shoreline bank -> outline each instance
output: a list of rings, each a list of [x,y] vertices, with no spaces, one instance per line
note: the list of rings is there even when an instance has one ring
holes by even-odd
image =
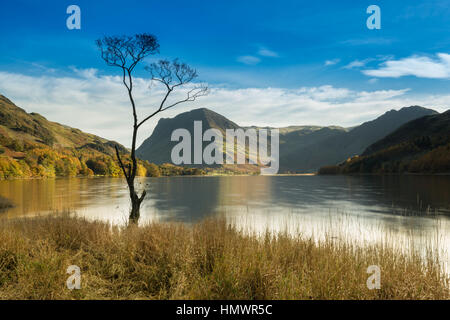
[[[104,222],[88,220],[74,216],[64,215],[10,220],[0,220],[0,299],[253,299],[450,299],[449,280],[439,269],[439,261],[430,257],[424,264],[416,254],[406,255],[388,247],[375,245],[362,248],[354,244],[330,238],[318,243],[309,239],[280,232],[273,234],[267,233],[258,238],[253,234],[245,234],[221,219],[207,219],[189,226],[182,223],[152,223],[141,226],[116,227]],[[67,279],[66,268],[72,264],[81,268],[82,284],[80,290],[69,290],[64,286]],[[381,286],[379,290],[369,290],[366,284],[368,277],[367,268],[372,265],[378,265],[381,271]]]

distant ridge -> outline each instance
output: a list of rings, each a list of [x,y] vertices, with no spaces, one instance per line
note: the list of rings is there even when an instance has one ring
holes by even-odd
[[[373,144],[366,149],[362,155],[369,155],[399,144],[402,143],[423,137],[436,138],[442,139],[442,141],[450,140],[450,110],[448,110],[441,114],[435,114],[419,118],[406,123],[396,130],[382,139]]]
[[[437,114],[437,111],[416,106],[411,106],[396,110],[389,111],[375,119],[349,129],[337,126],[322,127],[318,126],[292,126],[280,128],[280,172],[315,172],[323,165],[340,163],[350,157],[361,154],[367,147],[409,121],[428,115]],[[182,113],[173,118],[161,118],[150,137],[146,139],[137,150],[137,155],[141,158],[159,164],[171,162],[171,150],[178,142],[169,141],[174,129],[185,128],[193,135],[193,120],[202,121],[203,131],[212,128],[219,129],[225,136],[225,130],[241,128],[238,124],[207,108],[202,108]],[[260,129],[261,127],[254,126],[251,128]]]
[[[338,166],[328,166],[321,169],[321,173],[373,173],[377,174],[392,173],[450,173],[450,110],[440,114],[435,114],[422,117],[411,121],[403,125],[393,132],[380,140],[371,145],[358,157],[354,157],[343,163]]]
[[[280,166],[282,170],[291,171],[316,171],[321,167],[325,165],[336,164],[356,155],[360,155],[368,146],[389,134],[404,124],[412,120],[428,115],[437,114],[436,111],[418,106],[412,106],[410,107],[405,107],[399,110],[390,110],[374,120],[368,121],[349,130],[335,130],[328,128],[324,128],[314,134],[321,136],[315,143],[291,150],[291,152],[280,157]]]

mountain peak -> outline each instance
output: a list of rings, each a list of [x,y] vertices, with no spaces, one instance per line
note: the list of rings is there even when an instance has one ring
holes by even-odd
[[[408,114],[412,115],[413,114],[426,115],[437,114],[438,112],[432,109],[427,108],[417,105],[413,105],[411,106],[403,107],[398,110],[392,109],[386,112],[379,117],[380,118],[381,118],[385,116],[392,116],[397,115]]]
[[[400,122],[405,123],[414,119],[422,117],[428,115],[438,114],[438,112],[434,110],[415,105],[414,106],[404,107],[398,110],[393,109],[386,112],[380,116],[373,120],[364,123],[359,127],[366,126],[374,125],[379,122],[383,122],[386,126],[391,126]],[[389,127],[390,130],[394,129]]]
[[[417,105],[412,105],[412,106],[400,108],[399,112],[429,112],[432,114],[437,114],[438,112],[432,109],[427,108]]]
[[[208,115],[213,117],[217,116],[218,117],[224,117],[210,109],[203,107],[202,108],[192,109],[192,110],[181,113],[174,117],[177,118],[181,117],[179,118],[190,116],[206,116]]]
[[[202,130],[205,131],[211,128],[217,129],[224,133],[226,129],[238,129],[240,126],[223,116],[207,108],[198,108],[185,112],[181,113],[172,118],[161,118],[150,137],[145,140],[140,147],[136,150],[138,157],[159,164],[167,162],[170,162],[170,149],[176,144],[170,140],[172,132],[177,129],[182,128],[187,129],[193,136],[193,129],[194,121],[202,121]]]

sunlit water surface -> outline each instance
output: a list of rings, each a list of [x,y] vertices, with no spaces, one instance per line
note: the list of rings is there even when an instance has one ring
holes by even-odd
[[[401,249],[414,248],[421,252],[431,249],[440,254],[444,266],[450,262],[450,176],[233,176],[223,177],[183,177],[143,178],[138,180],[140,187],[147,189],[148,195],[143,204],[141,215],[141,223],[152,221],[173,221],[194,222],[210,216],[221,216],[245,230],[260,232],[267,230],[297,233],[320,240],[326,236],[350,241],[360,244],[386,242]],[[7,218],[39,215],[70,210],[90,219],[99,219],[121,224],[126,222],[129,205],[127,186],[122,178],[69,178],[62,179],[0,181],[0,195],[13,201],[16,207],[0,213],[0,217]]]

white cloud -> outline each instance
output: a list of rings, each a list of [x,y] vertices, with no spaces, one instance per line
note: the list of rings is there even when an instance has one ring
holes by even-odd
[[[450,54],[443,53],[439,53],[435,59],[425,56],[419,56],[415,55],[410,57],[398,60],[389,60],[382,63],[378,69],[363,70],[362,72],[366,75],[374,77],[387,77],[396,78],[404,76],[413,76],[421,78],[450,79]]]
[[[336,64],[340,62],[340,59],[334,59],[330,60],[326,60],[325,62],[325,66],[335,65]]]
[[[363,67],[369,62],[373,60],[371,59],[365,59],[363,60],[355,60],[351,62],[345,66],[343,67],[346,69],[358,68]]]
[[[396,41],[395,39],[389,38],[375,37],[377,38],[369,38],[351,39],[340,42],[343,44],[355,46],[374,45],[386,45],[391,44],[391,43]]]
[[[408,90],[386,90],[367,92],[359,92],[344,88],[336,88],[332,86],[323,86],[319,87],[305,87],[294,90],[279,88],[252,88],[240,89],[212,88],[210,95],[201,100],[200,105],[209,107],[241,125],[277,126],[298,125],[331,125],[352,126],[377,117],[386,111],[396,108],[423,103],[425,99],[416,100],[402,97]],[[443,98],[435,100],[442,103],[447,100]]]
[[[98,70],[93,68],[83,69],[79,69],[73,66],[72,66],[70,67],[69,67],[75,74],[81,77],[86,78],[92,79],[96,77],[98,73]]]
[[[303,87],[298,90],[298,93],[303,94],[314,100],[322,101],[331,100],[336,100],[345,98],[350,96],[351,92],[349,89],[343,88],[335,88],[330,85],[326,85],[318,87]]]
[[[395,90],[359,91],[326,85],[317,87],[304,87],[296,89],[276,88],[251,88],[233,89],[222,86],[213,86],[209,95],[191,103],[183,104],[160,115],[164,117],[172,117],[182,112],[201,107],[207,107],[244,126],[250,125],[269,126],[306,125],[331,125],[352,126],[374,118],[391,109],[398,109],[405,106],[416,105],[433,108],[439,111],[447,110],[450,99],[450,95],[409,96],[409,89]],[[95,69],[80,70],[73,69],[73,76],[57,76],[53,74],[47,75],[31,76],[14,73],[0,72],[0,93],[6,96],[19,106],[30,112],[38,112],[52,121],[56,121],[106,138],[118,141],[125,145],[130,146],[132,117],[128,98],[119,76],[100,75]],[[154,86],[149,90],[150,81],[142,78],[135,78],[134,93],[140,119],[154,110],[163,92],[160,87]],[[159,118],[155,118],[141,129],[138,141],[140,143],[150,135]],[[184,97],[185,91],[181,90],[174,98]]]
[[[244,55],[246,56],[240,56],[236,59],[240,62],[249,65],[254,65],[258,64],[261,60],[260,58],[254,56],[248,55]]]
[[[397,97],[403,95],[407,92],[411,90],[409,89],[402,89],[400,90],[381,90],[369,92],[365,91],[359,92],[357,94],[357,98],[354,100],[357,102],[384,101]]]
[[[255,65],[261,62],[261,57],[274,58],[275,58],[279,57],[278,53],[269,49],[265,47],[260,47],[256,54],[256,55],[261,56],[259,57],[258,57],[254,55],[247,55],[239,56],[236,60],[240,62],[249,65]]]
[[[263,47],[259,49],[258,53],[260,56],[269,57],[277,57],[279,56],[278,53]]]

